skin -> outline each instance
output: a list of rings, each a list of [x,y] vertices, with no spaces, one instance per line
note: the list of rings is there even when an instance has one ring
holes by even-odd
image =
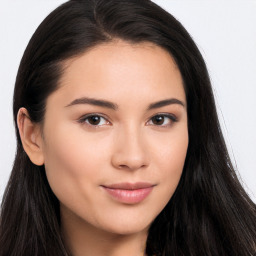
[[[98,46],[80,56],[66,62],[66,68],[60,82],[60,88],[49,96],[47,100],[44,124],[40,125],[31,122],[25,108],[20,109],[18,116],[19,129],[24,148],[33,163],[40,165],[44,164],[49,184],[60,202],[62,230],[66,242],[74,256],[91,255],[121,256],[143,255],[149,227],[152,222],[170,200],[180,180],[188,146],[188,138],[186,100],[181,75],[171,56],[163,49],[150,43],[130,44],[123,41],[116,41]],[[102,186],[124,182],[147,182],[153,185],[152,191],[145,199],[137,203],[124,203],[111,196]],[[73,101],[85,97],[109,101],[116,105],[116,109]],[[149,105],[167,99],[176,99],[182,103],[174,103],[149,109]],[[102,116],[96,126],[86,117],[87,113]],[[160,115],[160,122],[156,122],[154,117]],[[176,121],[171,120],[175,117]]]

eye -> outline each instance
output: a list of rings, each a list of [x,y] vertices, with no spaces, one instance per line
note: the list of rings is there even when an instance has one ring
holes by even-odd
[[[84,123],[88,125],[95,126],[101,126],[110,124],[110,122],[104,117],[100,115],[96,114],[92,114],[84,116],[80,119],[79,120],[80,123]]]
[[[153,116],[148,122],[149,125],[164,126],[168,126],[172,125],[172,123],[177,121],[177,118],[175,116],[168,114],[160,114]]]

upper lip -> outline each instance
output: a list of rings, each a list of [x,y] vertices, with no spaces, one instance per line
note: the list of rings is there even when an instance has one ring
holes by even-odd
[[[141,182],[131,183],[128,182],[124,183],[119,183],[107,185],[102,185],[103,187],[111,189],[115,189],[132,190],[141,189],[145,188],[149,188],[154,186],[154,184],[146,182]]]

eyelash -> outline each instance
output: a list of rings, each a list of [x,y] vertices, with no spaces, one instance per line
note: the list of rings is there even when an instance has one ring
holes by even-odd
[[[78,120],[79,123],[84,124],[90,127],[94,128],[98,128],[102,126],[111,124],[107,119],[106,117],[101,114],[95,113],[91,114],[89,114],[82,117]],[[153,126],[161,127],[163,128],[172,126],[173,123],[178,121],[176,116],[172,114],[163,113],[159,113],[151,117],[147,123],[152,122],[153,118],[160,117],[164,117],[164,123],[165,123],[167,117],[169,120],[168,124],[164,124],[159,125],[155,124],[150,124],[148,125]],[[100,123],[98,124],[91,124],[88,122],[87,122],[89,118],[94,117],[95,117],[100,118]],[[107,123],[108,124],[100,124],[103,118],[104,119],[105,119]]]

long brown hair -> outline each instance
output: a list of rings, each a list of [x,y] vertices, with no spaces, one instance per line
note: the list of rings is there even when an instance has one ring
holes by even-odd
[[[253,255],[256,251],[256,206],[250,199],[240,184],[230,160],[220,128],[210,81],[205,63],[197,47],[184,27],[171,15],[149,0],[71,0],[54,10],[40,25],[29,42],[20,64],[15,86],[13,105],[13,114],[16,125],[17,149],[13,170],[2,201],[0,224],[0,256],[30,256],[49,255],[56,256],[71,255],[65,247],[60,230],[59,202],[49,186],[45,173],[44,166],[38,167],[31,162],[23,149],[17,127],[16,118],[19,108],[24,107],[28,110],[31,120],[37,123],[43,122],[47,97],[59,87],[58,82],[64,70],[63,61],[80,54],[94,46],[118,38],[133,43],[147,41],[162,47],[171,54],[179,68],[182,75],[187,100],[189,139],[189,145],[182,177],[176,190],[169,202],[153,223],[149,231],[146,251],[148,255],[175,256],[188,255],[203,255],[207,256],[226,255],[234,256]]]

